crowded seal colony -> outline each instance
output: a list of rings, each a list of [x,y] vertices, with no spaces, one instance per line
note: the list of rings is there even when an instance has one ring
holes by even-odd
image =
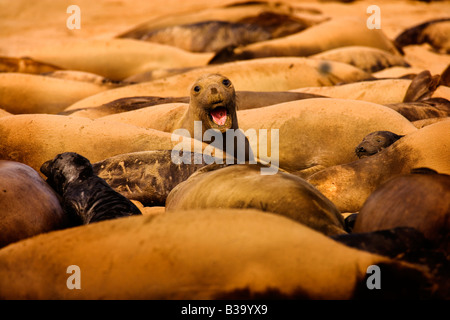
[[[79,1],[75,7],[61,1],[0,3],[0,229],[0,299],[288,299],[450,299],[450,3],[443,1],[377,1],[377,5],[364,1],[171,1]],[[42,17],[41,24],[29,17]]]

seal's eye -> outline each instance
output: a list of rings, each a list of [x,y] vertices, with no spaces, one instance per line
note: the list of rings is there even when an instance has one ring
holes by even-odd
[[[195,92],[200,92],[201,89],[200,86],[195,86],[194,89]]]
[[[231,85],[231,84],[230,80],[226,79],[225,79],[222,81],[223,85],[227,86],[227,87]]]

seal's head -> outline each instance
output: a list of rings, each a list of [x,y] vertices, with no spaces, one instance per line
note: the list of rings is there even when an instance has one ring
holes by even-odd
[[[355,152],[358,157],[361,158],[373,155],[388,147],[403,136],[402,135],[398,135],[392,132],[388,131],[376,131],[367,135],[359,145],[355,148]]]
[[[223,133],[229,129],[238,129],[236,110],[236,96],[234,87],[229,79],[219,74],[209,74],[199,78],[193,85],[190,92],[190,108],[195,121],[201,121],[204,130],[211,129],[217,129]]]
[[[76,153],[70,152],[65,152],[67,153],[58,154],[54,159],[47,161],[41,166],[40,171],[48,178],[47,183],[55,189],[59,194],[63,193],[66,186],[70,183],[77,180],[83,180],[93,175],[93,169],[91,164],[88,159]]]

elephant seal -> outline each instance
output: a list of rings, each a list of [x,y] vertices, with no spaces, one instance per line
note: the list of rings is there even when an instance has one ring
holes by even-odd
[[[20,55],[26,55],[34,59],[47,63],[53,63],[67,70],[74,70],[88,72],[113,80],[122,80],[133,75],[156,69],[165,68],[179,68],[205,66],[212,57],[214,53],[193,53],[170,46],[130,39],[102,39],[76,40],[60,41],[39,46],[31,46],[20,48]],[[9,52],[5,49],[8,56],[17,52]]]
[[[384,105],[396,111],[402,115],[406,118],[411,121],[415,121],[432,118],[445,118],[450,116],[450,101],[444,98],[439,98],[438,97],[414,102],[391,103]]]
[[[194,121],[201,121],[202,129],[202,137],[207,129],[216,129],[223,133],[230,129],[236,130],[238,127],[236,97],[234,86],[228,78],[219,74],[206,74],[197,79],[190,89],[190,99],[189,108],[177,127],[187,129],[193,138],[194,134]]]
[[[442,53],[450,53],[450,42],[448,36],[450,32],[450,18],[443,18],[441,19],[436,19],[428,21],[412,27],[405,30],[396,37],[394,41],[397,47],[402,48],[407,45],[416,44],[429,43],[433,48],[435,50]]]
[[[226,166],[217,168],[217,165],[213,164],[199,170],[183,182],[177,185],[169,194],[166,200],[166,211],[220,208],[251,208],[283,215],[312,228],[327,235],[345,233],[343,219],[340,213],[330,201],[314,188],[302,179],[286,173],[278,172],[273,175],[262,175],[260,171],[260,165],[252,164]]]
[[[84,156],[94,163],[119,154],[142,151],[159,150],[171,150],[181,143],[192,150],[196,146],[203,151],[207,144],[195,142],[191,139],[177,135],[150,129],[139,128],[135,126],[98,119],[92,120],[87,118],[55,115],[35,114],[33,115],[18,115],[0,118],[0,135],[2,139],[0,146],[0,159],[16,161],[27,164],[38,172],[43,163],[59,154],[66,152],[75,152]]]
[[[28,57],[17,58],[13,57],[6,57],[0,56],[0,72],[23,73],[36,74],[40,74],[49,72],[53,72],[62,69],[58,67],[47,63],[38,62]]]
[[[355,148],[355,152],[359,159],[360,158],[370,156],[377,153],[382,150],[389,146],[399,139],[403,137],[403,135],[398,135],[392,132],[388,131],[376,131],[367,135],[359,145]]]
[[[69,106],[66,110],[76,109],[101,105],[120,98],[135,96],[183,97],[188,94],[192,84],[203,75],[216,73],[224,75],[232,81],[235,90],[240,91],[287,91],[303,87],[318,86],[331,86],[340,83],[349,83],[363,80],[374,79],[371,75],[353,66],[344,63],[296,57],[277,57],[234,62],[198,68],[184,73],[153,81],[131,85],[106,91],[81,100]],[[241,70],[246,70],[245,74]]]
[[[427,167],[444,174],[450,174],[450,136],[446,133],[450,132],[450,120],[435,123],[422,128],[414,132],[407,134],[389,147],[372,156],[348,163],[327,168],[308,177],[307,181],[313,185],[337,206],[341,212],[359,212],[367,198],[383,183],[396,176],[409,173],[411,169],[419,167]]]
[[[206,74],[197,79],[191,88],[190,95],[190,101],[188,109],[175,126],[175,130],[187,130],[190,137],[197,139],[203,140],[204,136],[207,131],[215,130],[220,132],[222,141],[214,139],[211,143],[215,148],[218,148],[231,155],[240,163],[247,161],[254,161],[254,156],[247,139],[239,128],[237,116],[237,110],[236,95],[234,87],[230,80],[226,77],[220,74]],[[201,125],[196,130],[196,123]]]
[[[246,46],[234,48],[225,48],[217,53],[209,62],[209,64],[215,64],[239,60],[244,60],[267,57],[294,56],[308,56],[333,49],[348,46],[365,46],[378,48],[398,55],[398,51],[393,44],[384,34],[381,30],[368,30],[365,20],[350,18],[337,18],[326,21],[295,34],[280,38],[250,44]]]
[[[440,83],[440,75],[436,75],[432,76],[429,70],[424,70],[412,79],[411,83],[406,92],[403,102],[410,102],[419,101],[431,98],[433,94],[436,90]]]
[[[0,160],[0,248],[14,242],[43,233],[72,226],[70,221],[65,214],[60,204],[58,196],[54,190],[48,186],[35,170],[24,164],[12,161]]]
[[[95,163],[92,165],[95,174],[104,179],[113,189],[129,199],[140,201],[145,206],[164,206],[167,197],[170,191],[177,185],[185,180],[192,174],[209,163],[213,163],[216,160],[205,154],[201,154],[189,153],[182,156],[189,157],[190,161],[186,161],[179,163],[175,163],[172,159],[172,150],[159,150],[155,151],[145,151],[122,154],[111,157]]]
[[[20,114],[27,113],[31,114],[40,113],[44,113],[55,114],[65,109],[77,101],[100,92],[107,90],[106,86],[96,84],[70,80],[52,78],[41,75],[18,73],[0,73],[0,106],[5,110],[14,114]]]
[[[326,60],[337,61],[350,64],[363,70],[372,73],[388,68],[396,66],[405,67],[411,67],[401,56],[393,54],[390,52],[376,48],[361,46],[349,46],[328,50],[308,57],[312,58]]]
[[[422,232],[425,237],[439,247],[443,248],[446,252],[450,252],[450,175],[437,173],[433,170],[417,170],[412,173],[395,177],[380,185],[366,200],[357,217],[353,232],[368,232],[399,227],[412,227]]]
[[[271,143],[270,147],[273,152],[278,151],[279,167],[286,171],[304,178],[327,167],[350,162],[357,159],[354,150],[364,137],[371,132],[384,130],[395,132],[401,135],[417,131],[415,127],[401,115],[387,107],[364,101],[324,98],[315,98],[288,102],[258,109],[238,111],[239,125],[245,134],[248,130],[255,130],[258,139],[249,139],[251,147],[257,158],[263,161],[269,161],[270,157],[264,154],[264,143]],[[266,133],[266,137],[262,136]]]
[[[230,45],[237,46],[267,40],[272,38],[270,33],[261,27],[254,25],[239,23],[233,23],[222,21],[210,21],[212,20],[190,24],[180,25],[157,30],[147,33],[140,38],[141,40],[174,46],[187,51],[194,52],[216,52]]]
[[[68,152],[57,155],[54,159],[49,160],[42,164],[40,170],[47,178],[47,182],[62,198],[63,209],[74,221],[78,220],[80,224],[86,224],[135,215],[141,215],[140,210],[129,200],[115,191],[101,178],[95,175],[91,164],[88,159],[76,153],[71,152]]]
[[[224,6],[209,8],[203,8],[203,10],[195,10],[178,13],[174,12],[169,15],[161,16],[154,18],[118,35],[119,38],[128,38],[139,39],[153,31],[185,24],[193,24],[205,21],[218,20],[232,23],[241,22],[252,22],[258,16],[266,13],[286,15],[292,16],[294,12],[298,15],[298,9],[285,3],[278,2],[274,3],[265,1],[249,1],[242,3],[234,3]],[[314,10],[313,14],[321,13]],[[267,15],[265,20],[267,23]]]
[[[87,299],[91,300],[104,299],[202,300],[211,299],[367,299],[376,297],[388,299],[409,298],[433,298],[435,288],[442,284],[433,282],[432,275],[421,267],[347,247],[312,229],[281,216],[249,209],[216,209],[210,210],[177,211],[153,216],[137,216],[125,219],[120,219],[54,232],[16,243],[0,250],[0,299]],[[370,290],[367,286],[367,268],[376,264],[380,269],[382,285],[381,290]],[[66,284],[72,280],[65,270],[74,263],[80,267],[81,290],[69,290]],[[180,314],[179,308],[173,314]]]
[[[320,95],[332,98],[343,99],[359,100],[371,102],[384,105],[403,102],[405,94],[411,83],[411,80],[403,79],[378,79],[380,80],[364,81],[360,81],[356,82],[330,86],[322,86],[306,87],[290,90],[294,92],[300,92]]]
[[[64,115],[80,116],[93,119],[115,114],[142,109],[152,106],[165,104],[180,103],[190,104],[190,97],[166,97],[144,96],[139,96],[135,97],[127,97],[118,99],[102,105],[64,111],[57,114]],[[323,96],[316,94],[286,91],[236,91],[236,101],[239,110],[253,109],[289,101],[313,98],[325,98]]]

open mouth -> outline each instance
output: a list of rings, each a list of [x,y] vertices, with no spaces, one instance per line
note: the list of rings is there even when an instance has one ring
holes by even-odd
[[[228,116],[228,112],[226,108],[221,106],[219,106],[210,111],[209,115],[210,115],[212,121],[216,124],[220,126],[226,125],[225,124]]]

